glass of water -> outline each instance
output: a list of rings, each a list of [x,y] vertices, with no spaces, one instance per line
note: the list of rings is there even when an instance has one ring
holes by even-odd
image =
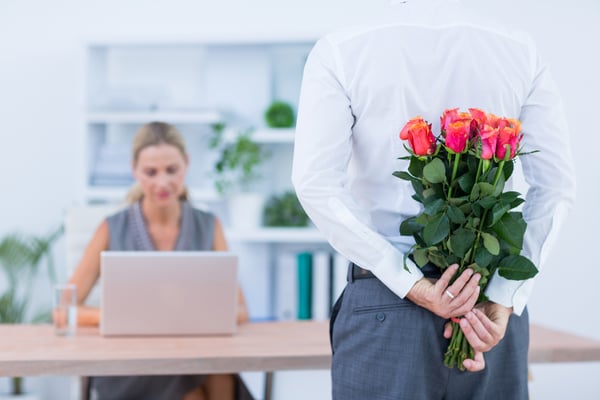
[[[77,293],[76,286],[72,284],[61,284],[55,286],[54,291],[53,320],[56,335],[63,336],[73,336],[76,334],[77,322]]]

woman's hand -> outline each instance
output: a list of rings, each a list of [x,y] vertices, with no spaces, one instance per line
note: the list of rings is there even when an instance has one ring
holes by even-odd
[[[457,264],[450,265],[439,279],[434,282],[425,278],[417,281],[406,297],[418,305],[427,309],[437,315],[445,319],[453,317],[461,316],[472,310],[479,295],[479,284],[480,274],[474,274],[472,269],[466,269],[450,286],[450,281],[459,269]]]

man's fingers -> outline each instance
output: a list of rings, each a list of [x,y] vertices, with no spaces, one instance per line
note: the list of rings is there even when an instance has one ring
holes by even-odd
[[[448,267],[437,281],[435,285],[440,292],[444,291],[448,286],[452,277],[455,275],[458,269],[458,264],[453,264]]]
[[[444,330],[443,335],[446,339],[450,339],[452,335],[452,326],[450,322],[447,322],[444,327]]]
[[[475,354],[473,359],[467,359],[463,361],[463,365],[465,369],[471,372],[482,371],[485,367],[485,360],[482,352],[475,351]]]

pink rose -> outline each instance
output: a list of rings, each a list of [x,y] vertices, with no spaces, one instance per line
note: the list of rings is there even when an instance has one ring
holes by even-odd
[[[505,158],[507,149],[506,147],[508,144],[510,151],[510,155],[508,159],[513,159],[519,146],[522,136],[520,133],[520,120],[503,118],[499,120],[498,129],[498,140],[496,150],[496,157],[501,160]]]
[[[445,141],[446,147],[456,153],[463,153],[466,149],[467,142],[470,136],[471,128],[471,120],[459,120],[459,121],[448,124],[445,130]]]
[[[480,158],[487,160],[492,159],[497,149],[498,133],[499,133],[498,129],[493,127],[489,125],[484,125],[482,129],[479,132],[478,138],[481,144],[481,153]]]

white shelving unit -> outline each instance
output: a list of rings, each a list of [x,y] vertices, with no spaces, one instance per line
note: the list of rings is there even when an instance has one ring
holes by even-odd
[[[270,318],[272,310],[268,293],[272,288],[272,275],[277,253],[291,249],[307,250],[329,246],[316,228],[262,228],[239,230],[227,222],[227,204],[214,189],[212,169],[218,155],[209,146],[213,125],[220,122],[226,125],[225,140],[232,140],[238,132],[252,128],[252,139],[269,150],[270,157],[262,167],[263,180],[259,184],[265,197],[291,189],[291,162],[295,129],[269,129],[264,122],[264,112],[274,100],[286,101],[296,110],[304,64],[316,38],[304,37],[272,38],[258,37],[216,38],[177,41],[95,42],[86,46],[86,67],[85,162],[81,178],[84,203],[121,203],[133,181],[130,170],[130,151],[132,138],[139,126],[151,121],[165,121],[176,125],[184,136],[190,157],[190,167],[187,184],[194,204],[209,207],[224,219],[227,238],[233,250],[240,254],[240,279],[244,285],[252,316],[257,319]]]
[[[316,38],[307,37],[276,38],[239,36],[187,39],[179,42],[151,41],[92,42],[86,47],[86,109],[85,122],[86,164],[82,171],[83,201],[99,203],[116,201],[122,198],[133,181],[130,170],[128,150],[134,133],[139,126],[150,121],[165,121],[177,125],[185,137],[192,162],[187,184],[196,200],[203,203],[216,201],[218,197],[212,186],[212,166],[216,157],[209,149],[208,142],[214,123],[226,123],[229,137],[238,129],[254,129],[253,137],[255,141],[273,149],[271,164],[266,169],[279,171],[262,189],[268,192],[276,192],[291,187],[286,171],[289,167],[293,140],[294,129],[266,129],[262,114],[273,100],[284,100],[296,108],[304,62]]]

